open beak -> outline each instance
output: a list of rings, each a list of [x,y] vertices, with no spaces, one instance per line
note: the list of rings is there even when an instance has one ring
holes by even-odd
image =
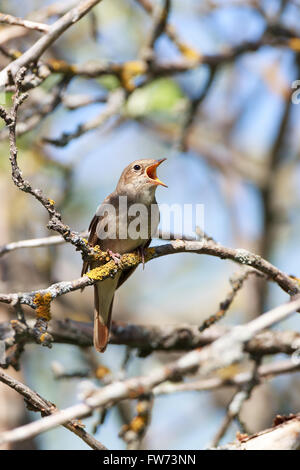
[[[157,160],[155,164],[151,165],[146,169],[146,173],[148,177],[153,181],[150,181],[154,184],[159,185],[161,185],[165,187],[169,187],[161,181],[160,181],[158,177],[157,178],[156,170],[159,165],[166,160],[166,158],[162,158],[164,159]]]

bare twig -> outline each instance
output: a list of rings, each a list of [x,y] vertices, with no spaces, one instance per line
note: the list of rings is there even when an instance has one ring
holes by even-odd
[[[152,60],[154,57],[153,49],[156,41],[166,29],[167,24],[171,6],[171,0],[164,0],[163,6],[158,11],[154,11],[154,17],[155,15],[154,21],[151,32],[145,52],[145,58]]]
[[[164,383],[154,388],[153,393],[155,396],[169,394],[193,391],[215,390],[224,387],[239,387],[248,383],[252,377],[252,372],[247,371],[238,373],[229,378],[223,378],[220,376],[216,376],[209,378],[177,383]],[[292,373],[300,371],[300,361],[296,361],[295,359],[288,359],[258,366],[258,378],[260,381],[265,380],[269,380],[279,375]]]
[[[204,331],[205,329],[209,327],[213,324],[222,319],[230,307],[238,292],[243,286],[244,281],[247,280],[250,275],[255,275],[259,277],[263,277],[262,273],[258,271],[252,269],[248,269],[243,273],[238,276],[230,278],[230,282],[232,289],[228,294],[225,300],[220,303],[220,307],[217,313],[205,320],[199,328],[200,331]]]
[[[153,397],[152,392],[139,398],[136,408],[137,412],[136,416],[132,419],[130,423],[122,426],[119,436],[127,443],[127,450],[139,450],[141,446],[142,441],[149,427],[151,420],[152,411],[153,403]]]
[[[65,0],[63,3],[60,1],[52,3],[52,4],[35,11],[29,14],[27,20],[37,22],[42,22],[47,20],[48,18],[56,16],[58,17],[64,14],[71,8],[75,6],[78,0]],[[22,37],[27,34],[29,30],[19,26],[14,26],[1,29],[0,34],[0,45],[14,39]]]
[[[18,72],[22,67],[27,66],[32,62],[36,62],[45,51],[47,49],[64,33],[64,31],[81,19],[86,14],[97,4],[102,0],[82,0],[73,8],[62,17],[58,19],[55,23],[50,26],[48,32],[28,49],[25,53],[5,67],[0,73],[0,86],[4,86],[7,82],[10,74],[14,78]]]
[[[53,112],[61,102],[63,94],[69,82],[70,78],[64,76],[47,94],[46,100],[35,109],[32,110],[30,114],[28,114],[25,119],[20,122],[16,122],[16,128],[15,130],[16,136],[20,136],[27,132],[32,130],[41,123],[42,120],[51,114],[52,110]],[[9,133],[9,128],[3,128],[0,132],[0,141],[6,139]]]
[[[0,115],[7,125],[9,130],[10,158],[12,173],[12,178],[15,185],[21,190],[34,196],[43,206],[47,210],[49,217],[49,221],[47,227],[60,233],[64,239],[74,245],[87,256],[87,255],[91,254],[91,250],[87,245],[86,241],[81,238],[78,233],[71,231],[70,227],[62,223],[61,218],[61,214],[54,208],[55,202],[45,196],[40,189],[34,189],[28,181],[24,180],[22,173],[18,165],[17,156],[18,158],[18,152],[16,144],[16,134],[17,116],[18,108],[27,97],[28,95],[20,91],[26,70],[25,67],[21,68],[16,77],[15,84],[16,91],[13,100],[13,105],[11,111],[7,112],[4,107],[0,107]]]
[[[8,243],[4,245],[0,246],[0,257],[5,254],[19,249],[27,248],[46,247],[66,243],[66,240],[60,235],[53,235],[53,236],[31,239],[24,240]],[[159,231],[158,238],[166,240],[176,240],[178,239],[190,241],[196,241],[199,239],[197,236],[176,234]],[[89,234],[87,230],[79,233],[80,237],[87,238]],[[1,113],[1,107],[0,110]]]
[[[201,104],[206,97],[213,83],[217,68],[216,66],[211,66],[209,69],[209,75],[204,87],[195,99],[192,99],[189,104],[189,108],[183,125],[179,139],[179,147],[183,150],[181,151],[186,151],[188,147],[188,138],[192,130],[196,115],[198,111]]]
[[[120,112],[125,100],[125,93],[123,89],[117,89],[109,95],[105,109],[97,116],[89,121],[83,124],[78,125],[75,131],[66,133],[64,132],[61,137],[55,139],[43,137],[44,142],[60,147],[65,147],[70,141],[81,136],[85,133],[100,127],[110,118]]]
[[[234,393],[233,397],[228,405],[226,415],[219,429],[213,439],[211,446],[216,447],[220,441],[227,431],[230,425],[234,419],[238,419],[243,405],[245,401],[249,399],[254,388],[259,383],[258,372],[258,368],[260,359],[255,361],[253,369],[250,375],[249,381],[240,386],[237,392]]]
[[[8,24],[21,26],[28,29],[37,31],[42,32],[49,32],[50,26],[46,24],[39,23],[34,21],[18,18],[11,15],[7,14],[0,13],[0,23],[6,23]]]
[[[40,412],[42,416],[49,416],[59,412],[55,405],[42,397],[34,391],[14,378],[1,371],[0,372],[0,381],[16,391],[23,396],[27,407],[31,410]],[[95,439],[92,435],[85,431],[84,426],[79,422],[71,421],[63,424],[64,427],[74,433],[79,437],[94,450],[108,450],[102,443]]]
[[[34,239],[23,240],[9,243],[5,245],[0,246],[0,256],[15,250],[26,248],[31,248],[46,247],[54,245],[59,245],[67,242],[61,235],[53,235],[55,236],[45,237]],[[81,237],[87,237],[88,233],[87,231],[79,233]]]

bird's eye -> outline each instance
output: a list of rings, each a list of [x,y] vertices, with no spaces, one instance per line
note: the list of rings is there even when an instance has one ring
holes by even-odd
[[[133,169],[137,171],[141,169],[141,166],[139,165],[134,165]]]

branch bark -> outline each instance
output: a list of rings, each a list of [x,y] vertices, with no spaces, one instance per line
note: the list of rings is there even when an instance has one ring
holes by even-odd
[[[292,415],[290,417],[282,419],[282,423],[274,427],[265,430],[256,434],[244,438],[231,444],[222,447],[219,449],[240,450],[299,450],[300,446],[300,414]]]
[[[34,391],[16,379],[8,375],[2,371],[0,371],[0,381],[23,396],[27,407],[31,410],[40,412],[42,416],[49,416],[59,412],[55,405],[42,397]],[[78,422],[68,422],[63,424],[64,427],[74,433],[79,437],[94,450],[107,450],[107,448],[90,434],[84,430],[84,428],[82,424]]]
[[[4,68],[0,73],[0,87],[8,83],[9,74],[13,77],[15,77],[20,69],[25,66],[29,66],[32,62],[36,62],[45,51],[47,49],[71,26],[81,19],[86,14],[96,5],[102,0],[81,0],[78,4],[63,16],[57,20],[54,24],[50,26],[49,31],[23,54]]]

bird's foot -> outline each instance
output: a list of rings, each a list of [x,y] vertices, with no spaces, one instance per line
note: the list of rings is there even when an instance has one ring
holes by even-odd
[[[118,265],[120,264],[121,260],[120,261],[121,255],[118,253],[114,253],[113,251],[109,250],[107,250],[107,252],[113,261]]]
[[[143,271],[144,270],[145,264],[145,248],[143,247],[138,247],[137,250],[138,253],[141,258],[143,267]]]

